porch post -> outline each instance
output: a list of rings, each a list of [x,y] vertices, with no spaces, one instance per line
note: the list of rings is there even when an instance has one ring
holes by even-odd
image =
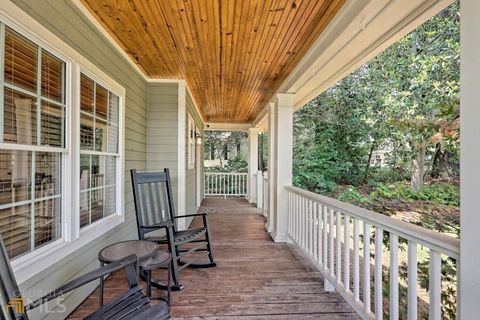
[[[273,222],[274,198],[273,193],[275,185],[275,177],[274,173],[275,165],[275,142],[276,138],[275,133],[275,110],[276,108],[275,103],[271,102],[269,103],[268,126],[268,162],[268,180],[269,186],[268,190],[269,194],[268,199],[269,203],[268,204],[267,220],[266,223],[265,228],[267,232],[272,232],[273,228]]]
[[[287,242],[287,234],[288,196],[285,187],[292,185],[292,157],[293,135],[293,102],[294,94],[276,94],[275,127],[274,129],[276,138],[274,144],[274,152],[273,156],[274,164],[274,177],[275,183],[273,191],[274,202],[273,213],[274,215],[272,236],[275,242]]]
[[[259,128],[250,128],[248,132],[249,146],[249,159],[248,163],[249,173],[248,172],[249,180],[249,187],[248,198],[250,203],[254,203],[257,201],[256,196],[257,192],[256,188],[257,184],[257,179],[256,175],[258,171],[258,140]]]
[[[480,312],[480,274],[479,270],[480,262],[480,250],[478,246],[480,222],[480,208],[478,199],[480,195],[480,94],[479,86],[480,82],[480,2],[476,0],[461,0],[461,45],[460,49],[461,55],[460,80],[461,118],[461,172],[460,188],[461,194],[461,234],[459,292],[459,314],[461,319],[478,319]]]

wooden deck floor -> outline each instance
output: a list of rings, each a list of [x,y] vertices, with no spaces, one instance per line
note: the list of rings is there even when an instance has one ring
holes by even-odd
[[[210,269],[185,269],[181,274],[181,281],[185,286],[184,290],[173,293],[172,317],[178,319],[360,319],[338,293],[332,292],[328,293],[323,291],[323,278],[311,263],[295,252],[290,245],[273,243],[264,229],[264,218],[258,214],[258,210],[242,200],[206,199],[202,205],[210,212],[209,218],[214,245],[214,253],[218,266]],[[106,302],[126,288],[121,273],[110,276],[106,284]],[[94,292],[69,318],[78,319],[92,312],[98,304],[98,293]]]

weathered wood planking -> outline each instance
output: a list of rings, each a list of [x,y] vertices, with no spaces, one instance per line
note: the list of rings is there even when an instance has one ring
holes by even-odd
[[[186,79],[207,122],[224,122],[247,123],[254,119],[266,102],[297,64],[346,0],[249,0],[235,1],[217,0],[213,1],[195,0],[176,1],[140,0],[121,1],[111,0],[81,0],[91,13],[96,17],[143,71],[151,78]]]
[[[209,218],[214,245],[214,252],[218,267],[209,269],[187,269],[182,272],[181,281],[186,287],[183,291],[173,293],[172,316],[177,319],[273,319],[360,319],[338,293],[323,291],[323,277],[309,262],[295,252],[291,246],[272,242],[263,227],[265,221],[257,209],[251,206],[246,200],[222,199],[206,199],[202,204],[210,213]],[[107,280],[106,289],[107,301],[119,294],[126,285],[123,274],[117,273]],[[71,315],[70,319],[77,319],[93,311],[98,303],[98,289]],[[161,294],[155,288],[153,295]],[[158,273],[156,277],[166,276]],[[192,227],[200,221],[194,221]]]

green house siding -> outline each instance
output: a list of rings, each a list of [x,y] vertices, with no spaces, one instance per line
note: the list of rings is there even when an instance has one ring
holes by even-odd
[[[147,104],[148,108],[147,135],[147,171],[160,171],[167,167],[170,170],[175,206],[178,207],[177,203],[178,195],[178,105],[178,83],[152,83],[147,86]]]
[[[146,170],[147,120],[146,95],[146,82],[114,47],[108,43],[107,39],[94,27],[70,1],[46,0],[39,1],[23,0],[13,0],[12,2],[22,9],[28,14],[97,66],[126,89],[125,114],[125,223],[93,241],[51,267],[32,277],[20,285],[30,298],[56,288],[67,281],[99,266],[97,259],[97,254],[100,249],[111,243],[137,237],[131,190],[129,170],[135,168],[142,170]],[[66,296],[62,304],[66,306],[66,315],[74,309],[94,288],[95,284],[78,289],[74,294]],[[32,319],[60,319],[59,314],[42,315],[32,313]]]

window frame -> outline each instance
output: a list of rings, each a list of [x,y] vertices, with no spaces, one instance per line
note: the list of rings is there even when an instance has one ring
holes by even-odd
[[[12,259],[11,264],[17,278],[17,282],[21,284],[41,272],[118,226],[125,221],[124,199],[125,161],[124,139],[125,133],[125,100],[126,92],[125,88],[97,66],[31,17],[13,4],[8,3],[0,9],[0,22],[2,26],[0,34],[0,74],[0,80],[3,84],[4,43],[5,25],[35,44],[61,60],[65,63],[65,126],[64,147],[62,151],[62,172],[61,233],[62,237],[42,246],[35,250]],[[80,76],[81,72],[119,97],[119,125],[118,144],[116,204],[116,212],[91,224],[80,230],[80,209],[79,205],[80,183]],[[18,145],[9,143],[0,145],[4,149],[58,152],[59,147]],[[3,122],[3,92],[0,96],[0,114]]]

